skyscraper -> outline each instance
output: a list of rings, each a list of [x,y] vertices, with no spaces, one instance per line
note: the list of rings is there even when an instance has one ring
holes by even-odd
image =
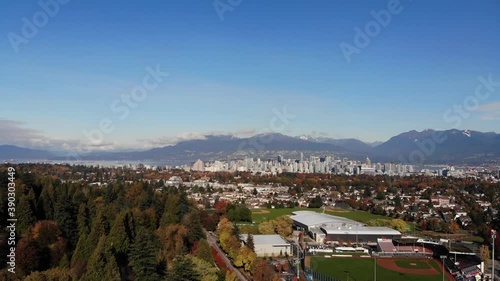
[[[370,159],[368,158],[370,157],[366,157],[366,165],[370,167],[371,167],[372,164]]]

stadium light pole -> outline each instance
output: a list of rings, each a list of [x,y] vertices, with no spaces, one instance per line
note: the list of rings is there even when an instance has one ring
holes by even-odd
[[[445,270],[444,261],[445,260],[447,256],[446,255],[442,255],[440,256],[442,263],[442,268],[443,266],[442,270],[443,270],[442,276],[442,280],[444,281],[444,274]]]
[[[374,251],[373,255],[374,257],[374,281],[378,280],[377,279],[377,274],[376,270],[377,264],[377,255]]]
[[[496,232],[497,231],[492,229],[491,231],[492,245],[492,280],[495,280],[495,246]]]

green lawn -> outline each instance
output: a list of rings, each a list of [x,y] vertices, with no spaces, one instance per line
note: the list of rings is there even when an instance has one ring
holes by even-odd
[[[431,267],[425,262],[420,261],[422,260],[403,259],[402,260],[398,260],[395,262],[398,266],[402,268],[417,269],[430,269]]]
[[[301,210],[304,211],[314,211],[318,212],[323,209],[311,208],[285,208],[281,209],[252,209],[252,220],[256,222],[258,224],[264,221],[271,220],[284,215],[290,215],[292,212]],[[260,212],[265,212],[263,213]]]
[[[252,209],[252,220],[258,223],[265,221],[270,220],[283,215],[289,215],[295,211],[308,211],[323,212],[323,209],[319,208],[286,208],[284,209]],[[375,219],[392,219],[387,217],[379,215],[375,215],[368,212],[360,211],[336,210],[328,210],[328,209],[324,212],[327,214],[347,218],[356,221],[360,222],[365,223],[370,220]],[[268,213],[260,213],[263,211]]]
[[[371,258],[327,258],[311,257],[311,268],[316,271],[332,277],[342,281],[346,280],[353,281],[374,281],[374,260]],[[377,265],[377,280],[419,281],[442,281],[442,271],[436,263],[435,261],[431,261],[434,267],[441,273],[433,275],[417,275],[401,273],[388,270]]]
[[[360,222],[365,223],[370,220],[377,219],[393,219],[385,216],[372,214],[368,212],[355,210],[351,211],[341,210],[336,210],[334,209],[330,211],[327,210],[325,213],[332,215],[333,215],[350,219],[356,221]]]

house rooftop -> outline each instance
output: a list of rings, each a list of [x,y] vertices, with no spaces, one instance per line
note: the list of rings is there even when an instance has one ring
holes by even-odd
[[[264,245],[283,246],[288,246],[291,244],[288,242],[279,235],[275,234],[270,234],[272,235],[253,235],[254,244],[257,245]],[[246,234],[241,234],[240,237],[241,240],[246,242],[248,235]]]

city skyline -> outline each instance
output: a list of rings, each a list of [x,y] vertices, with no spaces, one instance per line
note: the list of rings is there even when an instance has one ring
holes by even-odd
[[[0,105],[0,143],[47,149],[73,149],[83,142],[96,149],[142,149],[167,145],[212,134],[229,134],[244,137],[266,132],[280,133],[293,136],[306,135],[335,138],[356,138],[366,142],[383,141],[406,131],[451,128],[498,132],[500,101],[498,97],[500,78],[498,52],[500,40],[494,31],[500,27],[495,11],[500,7],[498,1],[485,1],[478,4],[465,1],[444,2],[376,1],[368,3],[289,1],[287,5],[257,1],[244,1],[222,12],[221,7],[205,1],[163,3],[153,1],[136,6],[130,2],[113,3],[65,1],[40,1],[57,4],[57,9],[32,2],[7,1],[4,5],[0,29],[5,36],[0,45],[2,101]],[[30,23],[37,29],[31,38],[22,33]],[[374,36],[357,34],[369,32],[375,21],[380,29]],[[36,25],[40,13],[47,13],[47,23]],[[101,141],[96,141],[96,130],[103,134]],[[137,99],[123,98],[135,91]],[[368,44],[356,44],[365,35]]]

